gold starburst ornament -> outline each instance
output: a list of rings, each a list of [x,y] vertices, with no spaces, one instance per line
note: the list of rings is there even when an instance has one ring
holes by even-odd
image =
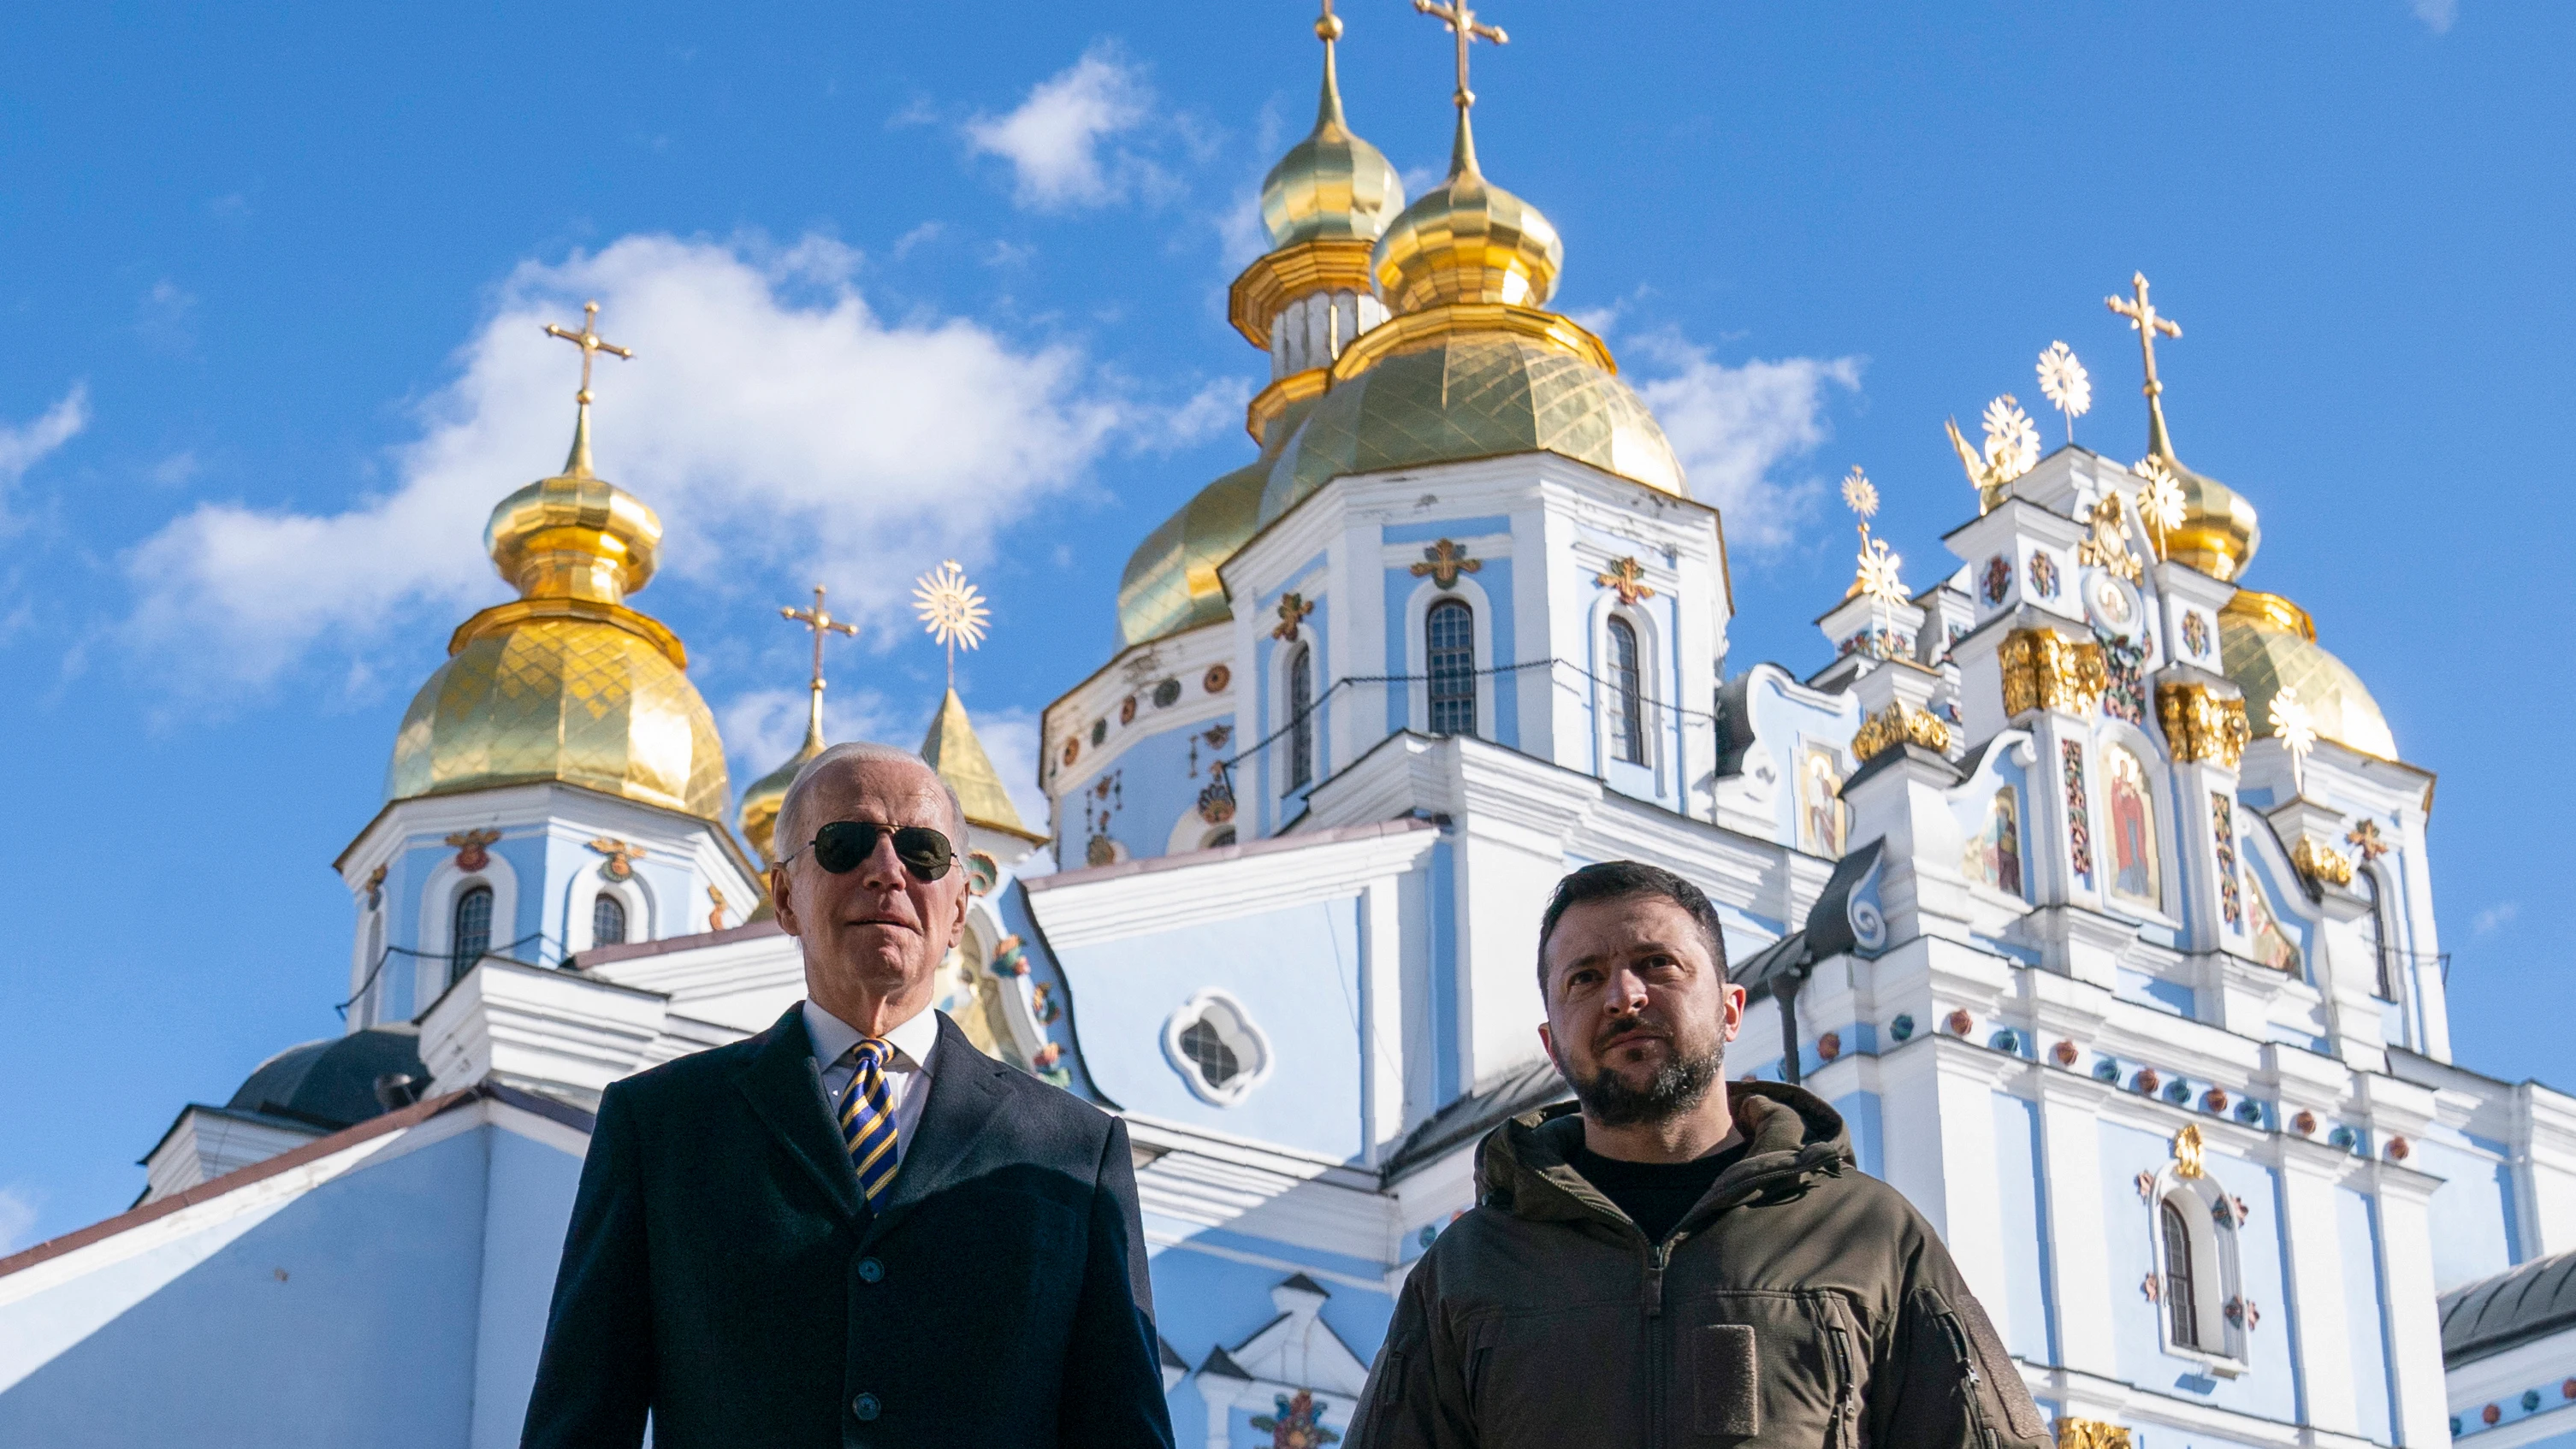
[[[983,641],[991,615],[984,596],[966,578],[956,560],[948,560],[919,579],[914,593],[917,613],[931,637],[947,650],[949,682],[954,687],[954,654],[960,646],[971,651]]]
[[[1874,485],[1859,466],[1854,466],[1841,486],[1841,496],[1848,507],[1862,519],[1873,518],[1879,507],[1879,495]]]
[[[2138,496],[2138,512],[2152,532],[2159,561],[2165,557],[2165,536],[2182,526],[2185,513],[2185,498],[2179,482],[2162,460],[2151,456],[2132,465],[2131,472],[2143,481]]]
[[[1906,590],[1900,575],[1901,557],[1891,551],[1882,538],[1866,537],[1858,557],[1857,580],[1860,590],[1879,604],[1891,607],[1907,602]]]
[[[1986,408],[1982,422],[1984,435],[1983,458],[1989,474],[2000,484],[2007,484],[2030,471],[2039,459],[2040,439],[2037,428],[2012,395],[1997,396]]]
[[[2043,396],[2064,416],[2068,440],[2072,444],[2072,421],[2090,410],[2091,390],[2088,372],[2063,341],[2059,339],[2040,355],[2037,365],[2037,377]]]
[[[2274,697],[2269,706],[2275,736],[2280,739],[2292,758],[2295,791],[2304,794],[2303,772],[2304,765],[2318,738],[2310,710],[2298,696],[2294,687],[2283,686]]]

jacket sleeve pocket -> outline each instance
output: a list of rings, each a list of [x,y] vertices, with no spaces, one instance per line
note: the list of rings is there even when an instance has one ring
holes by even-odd
[[[1748,1324],[1703,1324],[1691,1330],[1690,1368],[1695,1387],[1695,1430],[1702,1436],[1750,1437],[1760,1433],[1760,1386],[1755,1329]]]
[[[2038,1409],[1986,1311],[1973,1295],[1962,1293],[1958,1306],[1959,1315],[1978,1363],[2001,1406],[2013,1436],[2027,1441],[2039,1437],[2044,1426]]]

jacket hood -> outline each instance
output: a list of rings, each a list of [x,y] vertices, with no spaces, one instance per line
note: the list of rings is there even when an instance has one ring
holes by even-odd
[[[1829,1104],[1799,1086],[1746,1080],[1726,1084],[1731,1112],[1748,1145],[1745,1156],[1721,1175],[1684,1224],[1752,1198],[1787,1188],[1816,1176],[1837,1175],[1854,1162],[1847,1124]],[[1532,1221],[1602,1216],[1623,1224],[1628,1220],[1569,1164],[1567,1155],[1583,1141],[1579,1102],[1564,1102],[1514,1118],[1489,1133],[1478,1148],[1477,1180],[1480,1200]]]

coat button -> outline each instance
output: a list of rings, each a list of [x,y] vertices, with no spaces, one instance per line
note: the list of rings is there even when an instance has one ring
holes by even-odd
[[[872,1256],[861,1258],[856,1266],[857,1275],[864,1283],[873,1284],[880,1282],[886,1273],[881,1261]]]
[[[880,1416],[882,1408],[881,1402],[874,1394],[862,1393],[852,1401],[852,1412],[859,1421],[874,1421]]]

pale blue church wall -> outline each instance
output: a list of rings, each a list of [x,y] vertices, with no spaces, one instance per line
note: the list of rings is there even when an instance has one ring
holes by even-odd
[[[1080,836],[1082,815],[1086,806],[1095,814],[1107,813],[1107,835],[1125,848],[1130,859],[1147,859],[1169,854],[1172,832],[1184,813],[1195,813],[1198,790],[1208,783],[1208,763],[1219,756],[1202,745],[1198,752],[1198,778],[1189,776],[1192,730],[1172,729],[1129,742],[1100,778],[1116,780],[1112,799],[1103,801],[1086,793],[1100,784],[1097,779],[1064,797],[1058,812],[1069,820],[1068,837],[1074,853],[1070,862],[1078,867],[1086,842]],[[1254,777],[1238,777],[1238,789]]]
[[[2171,1166],[2172,1150],[2166,1137],[2104,1122],[2098,1127],[2109,1276],[2113,1284],[2113,1341],[2121,1377],[2149,1390],[2288,1423],[2299,1421],[2304,1400],[2293,1353],[2295,1326],[2281,1247],[2281,1212],[2276,1181],[2267,1169],[2213,1152],[2207,1156],[2207,1173],[2222,1191],[2246,1203],[2245,1225],[2231,1231],[2238,1257],[2240,1293],[2256,1302],[2260,1315],[2248,1348],[2249,1372],[2230,1380],[2202,1375],[2199,1363],[2163,1352],[2158,1304],[2148,1301],[2140,1287],[2155,1268],[2153,1205],[2140,1200],[2134,1178]]]
[[[1081,1005],[1085,1061],[1102,1094],[1137,1113],[1348,1159],[1362,1150],[1357,1035],[1358,900],[1346,897],[1059,949],[1054,953]],[[1211,1104],[1192,1092],[1164,1046],[1166,1024],[1194,993],[1219,988],[1238,999],[1270,1043],[1270,1076],[1232,1107]]]
[[[2352,1378],[2361,1434],[2380,1443],[2392,1442],[2393,1407],[2388,1346],[2385,1330],[2386,1312],[2375,1200],[2360,1192],[2339,1186],[2335,1191]]]
[[[490,946],[492,953],[546,965],[561,958],[560,916],[549,922],[547,908],[553,893],[548,889],[549,848],[546,837],[542,834],[510,836],[488,847],[489,854],[507,862],[518,884],[510,921],[494,920]]]
[[[473,1444],[479,1447],[516,1445],[523,1422],[551,1304],[551,1298],[582,1165],[582,1159],[509,1131],[487,1128],[472,1135],[486,1145],[487,1205],[480,1269],[479,1329],[474,1370]]]
[[[305,1194],[0,1395],[0,1443],[63,1449],[181,1444],[197,1449],[341,1449],[358,1443],[384,1449],[452,1449],[469,1441],[479,1377],[505,1391],[500,1375],[477,1375],[478,1320],[488,1308],[521,1315],[552,1284],[551,1258],[569,1211],[572,1162],[554,1201],[540,1204],[544,1173],[514,1160],[504,1169],[513,1199],[557,1237],[538,1282],[523,1293],[495,1294],[477,1265],[486,1244],[489,1127],[345,1175]],[[533,1338],[508,1349],[523,1377],[534,1374]],[[98,1291],[85,1280],[54,1291]]]
[[[2010,1352],[2030,1363],[2057,1363],[2057,1335],[2045,1245],[2050,1241],[2039,1182],[2041,1177],[2039,1124],[2036,1103],[1997,1092],[1991,1096],[2001,1236],[2006,1248],[2004,1263],[2003,1337]]]
[[[1833,1100],[1830,1104],[1844,1118],[1851,1140],[1857,1165],[1863,1173],[1881,1179],[1885,1177],[1883,1147],[1883,1109],[1879,1095],[1873,1092],[1857,1092]]]
[[[1329,651],[1329,598],[1319,591],[1306,599],[1312,609],[1302,623],[1313,652],[1314,772],[1309,786],[1287,789],[1290,736],[1282,732],[1257,755],[1251,754],[1256,744],[1288,726],[1278,651],[1284,646],[1265,626],[1255,638],[1253,682],[1255,711],[1239,747],[1246,756],[1236,778],[1238,797],[1253,795],[1251,816],[1259,834],[1267,836],[1303,812],[1306,790],[1330,776],[1330,724],[1334,703],[1332,685],[1334,664]],[[1255,600],[1255,618],[1274,619],[1285,588],[1264,593]],[[1320,552],[1286,573],[1289,579],[1303,579],[1326,562]]]
[[[2292,907],[2293,893],[2283,889],[2266,849],[2249,835],[2243,855],[2252,875],[2251,888],[2264,891],[2267,904],[2282,930],[2299,949],[2301,957],[2300,979],[2314,985],[2317,960],[2313,924]],[[2310,1045],[2312,1040],[2301,1034],[2295,1044]],[[2314,1049],[2325,1051],[2325,1045],[2317,1044]],[[2299,907],[2306,908],[2302,897]]]
[[[2449,1144],[2428,1133],[2416,1140],[2417,1159],[2409,1165],[2445,1180],[2434,1193],[2429,1208],[2436,1292],[2443,1292],[2505,1271],[2519,1261],[2510,1169],[2503,1163],[2504,1146],[2468,1136],[2465,1146]]]

